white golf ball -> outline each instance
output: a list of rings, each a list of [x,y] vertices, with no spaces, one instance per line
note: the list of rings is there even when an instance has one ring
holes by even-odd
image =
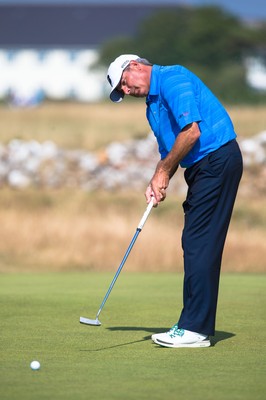
[[[40,362],[38,361],[32,361],[30,365],[31,369],[34,370],[39,370],[40,368]]]

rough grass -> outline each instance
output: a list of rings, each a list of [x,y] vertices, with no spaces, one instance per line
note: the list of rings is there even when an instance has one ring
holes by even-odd
[[[52,140],[59,146],[65,148],[78,149],[82,148],[91,151],[99,150],[103,148],[108,144],[115,140],[121,141],[126,139],[146,136],[149,131],[148,124],[145,117],[145,103],[134,103],[131,102],[122,104],[117,107],[113,104],[106,103],[96,104],[91,104],[65,103],[61,104],[45,103],[38,108],[28,109],[9,109],[4,107],[0,107],[1,132],[1,142],[6,143],[15,138],[26,140],[36,140],[42,142],[48,140]]]
[[[77,190],[31,190],[15,191],[2,187],[0,199],[0,271],[41,271],[52,270],[63,271],[76,269],[81,270],[114,270],[119,264],[145,208],[144,194],[138,192],[126,193],[88,193]],[[62,104],[44,103],[39,107],[31,109],[10,109],[0,105],[1,126],[0,131],[1,143],[6,143],[15,138],[43,141],[52,140],[64,148],[81,148],[100,152],[109,142],[145,136],[149,130],[145,117],[145,104],[141,102],[128,101],[118,105],[107,103],[85,105],[66,103]],[[182,255],[180,240],[183,225],[182,200],[170,192],[165,203],[153,212],[127,263],[127,270],[158,271],[182,271]],[[250,198],[239,196],[225,249],[223,267],[225,271],[248,271],[265,272],[266,246],[265,238],[266,224],[265,198],[256,196],[253,192]],[[241,137],[254,135],[266,128],[266,106],[253,107],[241,106],[228,108]]]
[[[0,397],[4,400],[59,399],[148,400],[174,399],[199,400],[263,400],[265,396],[265,354],[263,350],[265,342],[265,275],[222,274],[217,319],[216,334],[212,341],[214,346],[204,349],[165,349],[152,344],[149,335],[166,329],[175,322],[181,309],[182,289],[182,275],[170,274],[138,274],[122,273],[100,317],[102,327],[91,327],[78,324],[80,315],[94,318],[113,274],[1,274],[0,287],[0,315],[1,319],[0,366]],[[41,362],[41,371],[32,371],[29,365],[34,358]]]
[[[6,189],[1,192],[0,205],[0,218],[1,222],[0,239],[0,271],[29,271],[106,270],[115,271],[120,263],[146,207],[145,198],[138,193],[90,193],[66,190],[54,191],[13,191]],[[168,199],[152,212],[128,259],[125,268],[129,271],[183,271],[183,258],[181,246],[181,237],[183,225],[182,199],[169,195]],[[265,238],[266,228],[266,212],[263,199],[255,199],[248,201],[239,199],[236,205],[224,253],[223,271],[256,272],[265,272],[266,246]]]
[[[266,105],[262,106],[234,106],[227,108],[234,124],[237,134],[241,137],[251,137],[261,132],[266,130]]]
[[[42,142],[46,140],[52,140],[60,146],[67,148],[81,148],[89,150],[99,150],[105,147],[109,143],[115,140],[121,141],[126,139],[146,136],[149,131],[149,127],[145,115],[145,102],[141,101],[126,101],[118,105],[110,103],[91,104],[63,103],[64,104],[45,103],[38,108],[26,109],[11,109],[0,105],[0,114],[1,126],[0,135],[2,143],[6,143],[15,138],[26,140],[30,140],[34,139]],[[261,131],[266,129],[266,106],[248,107],[250,106],[230,106],[228,110],[234,122],[236,131],[240,137],[250,137],[255,135]]]

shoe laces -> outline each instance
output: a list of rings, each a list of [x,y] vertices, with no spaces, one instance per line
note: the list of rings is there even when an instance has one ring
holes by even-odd
[[[169,331],[169,335],[171,338],[175,338],[177,336],[182,337],[184,334],[184,329],[180,328],[178,328],[178,324],[175,324]]]

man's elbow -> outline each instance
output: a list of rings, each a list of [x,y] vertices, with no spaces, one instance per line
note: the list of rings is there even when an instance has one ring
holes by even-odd
[[[192,123],[192,125],[190,131],[190,135],[192,143],[195,143],[199,138],[201,134],[199,127],[197,123]]]

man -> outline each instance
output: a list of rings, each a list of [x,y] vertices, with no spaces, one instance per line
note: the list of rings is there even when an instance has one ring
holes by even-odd
[[[111,86],[110,100],[120,102],[125,95],[137,97],[146,97],[146,115],[157,140],[161,159],[157,165],[153,176],[145,192],[147,203],[154,197],[154,207],[165,199],[170,179],[180,166],[186,169],[184,174],[188,187],[187,197],[183,204],[184,212],[184,227],[182,237],[182,244],[184,255],[183,309],[177,323],[167,332],[152,335],[152,340],[159,345],[167,347],[210,347],[209,337],[214,335],[221,262],[224,244],[242,172],[242,157],[237,143],[233,125],[225,109],[214,95],[199,78],[187,69],[179,65],[169,66],[153,65],[136,55],[126,54],[118,57],[109,66],[107,78]]]

